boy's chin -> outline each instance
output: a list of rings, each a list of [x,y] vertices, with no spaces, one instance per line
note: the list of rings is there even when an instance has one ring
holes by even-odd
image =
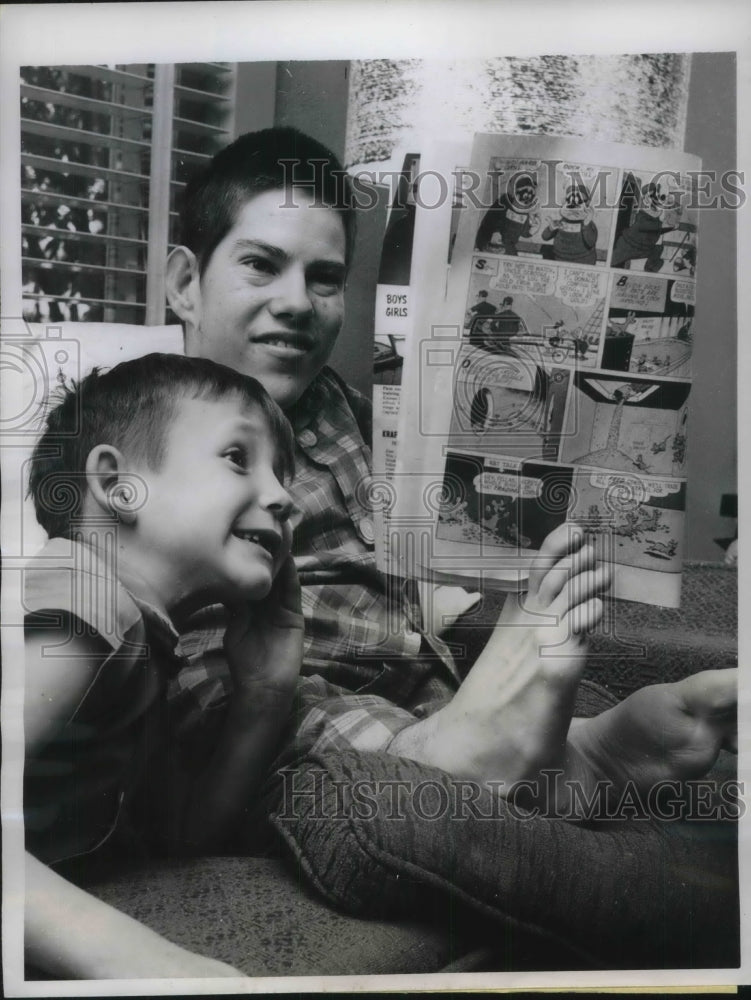
[[[273,583],[273,577],[269,574],[268,579],[259,579],[252,581],[235,581],[234,584],[225,588],[220,601],[227,605],[240,605],[260,601],[267,597],[271,590]]]

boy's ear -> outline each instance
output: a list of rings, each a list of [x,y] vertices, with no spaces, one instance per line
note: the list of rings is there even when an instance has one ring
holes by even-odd
[[[187,334],[193,330],[197,331],[200,324],[200,273],[197,258],[191,250],[184,246],[177,246],[169,254],[166,262],[165,279],[166,293],[171,308],[184,324]]]
[[[135,523],[137,500],[132,482],[125,475],[125,460],[121,452],[114,446],[103,444],[95,447],[88,455],[85,467],[88,491],[90,495],[101,510],[111,516],[116,516],[121,523],[130,524]]]

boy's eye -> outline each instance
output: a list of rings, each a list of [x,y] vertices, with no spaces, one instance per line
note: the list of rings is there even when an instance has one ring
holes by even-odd
[[[224,451],[224,456],[232,464],[243,470],[247,468],[248,462],[247,455],[244,449],[238,446],[234,446]]]
[[[261,257],[252,257],[241,260],[242,265],[248,269],[253,274],[264,276],[270,276],[276,273],[275,265],[268,259]]]
[[[335,267],[320,267],[311,270],[308,274],[307,279],[310,288],[319,294],[325,295],[329,294],[333,294],[339,291],[344,287],[345,273],[343,268]]]

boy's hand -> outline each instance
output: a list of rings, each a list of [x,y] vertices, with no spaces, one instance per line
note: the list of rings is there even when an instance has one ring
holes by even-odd
[[[303,645],[303,618],[301,610],[300,586],[293,558],[289,555],[277,575],[269,595],[264,600],[228,607],[229,621],[224,638],[224,646],[237,694],[246,697],[254,703],[277,704],[281,701],[288,702],[293,692],[301,668]]]
[[[234,687],[214,749],[207,759],[205,767],[191,778],[188,803],[180,814],[180,822],[174,837],[195,851],[223,851],[228,834],[235,830],[265,778],[277,752],[288,720],[302,661],[303,629],[299,581],[293,559],[287,556],[266,599],[227,607],[228,623],[224,638],[224,646]]]

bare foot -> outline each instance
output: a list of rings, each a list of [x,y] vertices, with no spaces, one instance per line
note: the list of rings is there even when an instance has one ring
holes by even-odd
[[[537,777],[541,769],[563,767],[567,736],[586,651],[585,635],[602,616],[602,603],[597,595],[606,589],[611,578],[607,567],[597,565],[593,546],[587,543],[583,529],[565,523],[548,536],[535,560],[526,598],[515,602],[513,613],[504,616],[451,703],[424,721],[401,731],[389,747],[392,752],[443,768],[458,777],[511,783]]]
[[[737,669],[706,670],[675,683],[653,685],[640,689],[611,709],[594,718],[577,720],[570,737],[572,754],[566,776],[577,778],[587,784],[596,779],[611,781],[617,793],[630,781],[641,792],[646,792],[660,781],[679,781],[701,777],[714,765],[721,749],[735,750],[737,743]]]

